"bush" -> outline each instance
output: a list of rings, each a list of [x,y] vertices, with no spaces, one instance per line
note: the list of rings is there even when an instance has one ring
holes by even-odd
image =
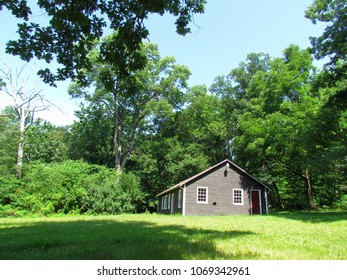
[[[10,175],[10,174],[0,178],[0,205],[3,205],[14,204],[17,202],[18,198],[17,190],[20,184],[20,183],[16,176],[14,175]]]
[[[104,168],[99,170],[99,172],[90,176],[84,180],[83,184],[87,194],[83,198],[81,211],[93,214],[115,214],[136,212],[138,201],[141,201],[143,197],[140,187],[139,179],[135,175],[123,173],[117,173],[113,170]]]
[[[20,211],[19,211],[11,205],[9,204],[5,205],[1,205],[0,203],[0,217],[17,217],[21,216],[21,215]]]
[[[7,216],[18,216],[19,212],[23,213],[25,212],[42,215],[49,215],[58,213],[69,214],[89,213],[92,214],[114,214],[136,212],[144,197],[140,187],[139,179],[134,174],[116,173],[113,169],[78,161],[64,161],[66,162],[48,164],[40,163],[30,164],[27,169],[26,173],[20,181],[14,177],[5,179],[1,179],[2,186],[0,190],[0,215]]]
[[[341,197],[334,205],[334,207],[339,209],[346,210],[347,210],[347,194],[343,194],[345,195],[341,195]]]
[[[54,213],[68,213],[79,209],[81,198],[84,194],[81,183],[86,176],[87,178],[90,167],[87,163],[71,161],[66,161],[62,163],[45,164],[41,163],[31,164],[22,180],[23,202],[22,206],[26,209],[30,210],[32,213],[48,215]]]

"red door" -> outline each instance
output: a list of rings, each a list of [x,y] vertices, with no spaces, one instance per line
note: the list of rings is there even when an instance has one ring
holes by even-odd
[[[250,213],[255,214],[260,214],[260,191],[256,190],[252,190],[251,192],[252,206],[252,212]]]

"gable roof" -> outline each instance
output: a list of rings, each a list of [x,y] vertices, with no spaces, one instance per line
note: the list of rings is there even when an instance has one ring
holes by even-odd
[[[226,159],[221,162],[197,174],[185,180],[184,180],[170,188],[162,192],[155,196],[158,198],[158,197],[170,192],[185,185],[190,182],[199,177],[218,167],[225,165],[229,163],[230,166],[233,166],[240,171],[260,184],[266,188],[269,189],[266,185],[251,175],[235,164],[229,160],[227,159]]]

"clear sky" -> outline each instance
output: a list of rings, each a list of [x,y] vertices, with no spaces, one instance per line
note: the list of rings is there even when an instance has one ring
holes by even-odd
[[[310,46],[309,37],[321,35],[325,27],[320,24],[315,25],[309,20],[304,17],[305,11],[314,0],[208,0],[204,14],[194,16],[194,21],[191,25],[192,33],[185,36],[180,36],[175,33],[174,17],[167,15],[161,16],[151,15],[145,23],[150,32],[149,41],[158,44],[161,56],[174,56],[179,64],[187,65],[192,73],[189,82],[190,86],[204,84],[209,87],[217,75],[226,75],[240,63],[245,60],[248,53],[255,52],[264,52],[273,57],[282,57],[282,51],[291,44],[298,44],[302,49]],[[78,109],[78,101],[72,100],[67,93],[68,82],[61,82],[56,89],[42,84],[46,98],[59,106],[64,113],[53,108],[39,116],[57,125],[63,125],[73,123],[73,111]],[[16,38],[16,19],[4,9],[0,14],[0,26],[2,26],[0,36],[0,48],[1,60],[11,61],[13,67],[19,67],[24,64],[16,58],[12,58],[5,54],[5,44],[8,40]],[[9,102],[4,93],[0,91],[0,108],[4,107]],[[38,64],[38,66],[47,67],[46,65]],[[317,62],[317,66],[321,66],[321,63]]]

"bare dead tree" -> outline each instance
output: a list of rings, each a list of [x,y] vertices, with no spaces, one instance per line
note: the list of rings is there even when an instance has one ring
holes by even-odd
[[[39,88],[40,80],[33,81],[32,77],[34,68],[34,64],[26,74],[25,71],[28,65],[25,65],[13,73],[11,66],[4,62],[4,67],[0,69],[0,77],[1,85],[0,90],[6,93],[11,98],[13,111],[12,117],[18,121],[19,143],[18,142],[17,161],[16,174],[19,179],[22,175],[23,158],[25,141],[25,133],[33,123],[35,114],[38,112],[47,110],[51,106],[56,106],[46,99],[42,93],[43,90]]]

